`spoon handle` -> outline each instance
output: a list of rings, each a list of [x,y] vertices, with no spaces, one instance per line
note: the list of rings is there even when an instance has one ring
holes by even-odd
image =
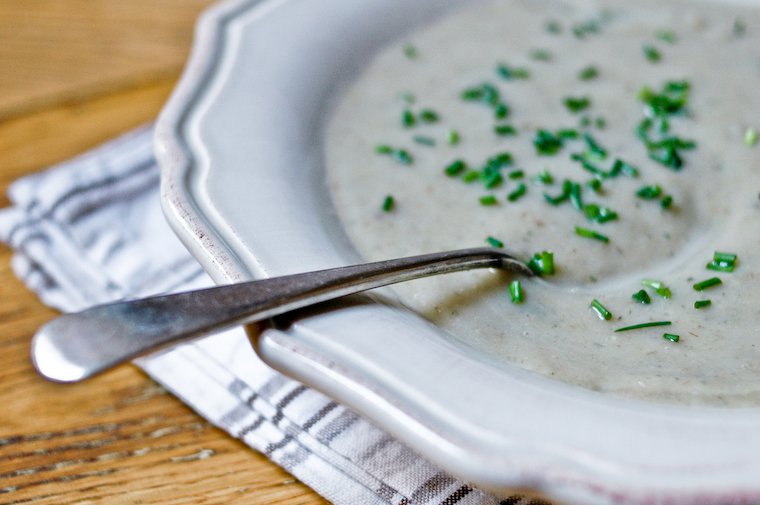
[[[499,268],[527,275],[533,274],[523,263],[496,249],[478,248],[417,256],[265,279],[187,292],[105,304],[76,313],[62,315],[40,328],[33,338],[31,350],[32,361],[40,374],[51,380],[59,382],[78,382],[130,359],[167,345],[208,334],[232,326],[251,323],[321,302],[390,284],[438,274],[480,268]]]

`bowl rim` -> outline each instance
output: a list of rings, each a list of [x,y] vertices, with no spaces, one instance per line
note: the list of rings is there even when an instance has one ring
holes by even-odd
[[[491,432],[475,433],[469,425],[457,427],[450,424],[462,418],[446,413],[444,422],[432,421],[374,383],[383,376],[356,369],[356,358],[344,349],[335,348],[314,332],[308,321],[293,323],[287,331],[271,327],[253,339],[256,350],[268,364],[340,400],[371,419],[448,472],[489,490],[499,491],[514,485],[534,487],[558,498],[588,502],[656,503],[671,500],[694,504],[760,501],[760,485],[755,476],[760,474],[760,437],[750,437],[760,418],[760,409],[736,409],[673,407],[608,397],[541,378],[519,376],[520,381],[535,382],[537,389],[522,391],[526,396],[543,394],[541,402],[559,402],[569,409],[587,407],[608,421],[618,416],[639,424],[644,433],[673,460],[664,466],[634,466],[558,440],[539,440],[536,433],[526,441],[523,430],[495,443]],[[252,273],[230,242],[230,237],[211,220],[202,181],[208,168],[198,157],[200,137],[194,136],[189,124],[209,101],[207,92],[212,82],[225,78],[220,63],[235,46],[229,41],[231,24],[258,9],[264,17],[270,9],[286,7],[304,0],[226,0],[208,9],[199,19],[189,61],[177,86],[156,123],[155,149],[161,169],[161,198],[166,217],[176,234],[218,284],[250,279]],[[696,453],[686,445],[703,439],[708,432],[715,436],[717,428],[731,432],[724,441],[730,440],[733,448],[717,456],[704,454],[704,460],[695,460]],[[616,426],[599,423],[589,426],[572,426],[573,430],[599,430],[593,437],[606,437]],[[675,422],[687,427],[688,436],[668,434],[667,426]],[[341,309],[346,313],[356,310],[355,318],[365,318],[368,305]],[[481,377],[486,380],[502,376],[487,367]],[[635,450],[632,442],[621,439],[620,450]],[[334,325],[335,312],[316,316]],[[575,419],[569,414],[570,424],[595,417],[590,414]],[[724,471],[724,476],[709,480],[706,474]],[[509,456],[498,457],[494,449],[511,451]],[[662,476],[663,469],[680,473]]]

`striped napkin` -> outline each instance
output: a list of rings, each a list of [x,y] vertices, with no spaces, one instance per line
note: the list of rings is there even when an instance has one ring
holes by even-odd
[[[339,504],[457,504],[548,505],[547,500],[520,495],[498,498],[480,491],[444,473],[374,425],[326,397],[270,369],[257,358],[240,328],[139,359],[136,363],[155,380],[216,425],[266,455],[330,501]],[[49,170],[17,180],[8,190],[13,206],[0,211],[0,240],[14,248],[13,267],[16,274],[49,305],[66,312],[113,300],[210,286],[211,281],[174,235],[163,218],[159,202],[159,172],[152,153],[152,128],[145,127]]]

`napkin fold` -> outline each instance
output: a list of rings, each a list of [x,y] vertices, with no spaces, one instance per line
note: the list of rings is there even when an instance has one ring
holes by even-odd
[[[338,504],[454,504],[549,505],[547,501],[518,494],[505,498],[493,497],[449,476],[368,421],[317,392],[270,369],[256,357],[242,329],[235,329],[136,360],[141,369],[211,422],[261,452],[329,500]],[[48,305],[67,312],[118,299],[212,286],[211,280],[175,236],[164,219],[159,202],[159,173],[152,151],[152,127],[146,126],[42,173],[25,177],[12,184],[8,192],[13,206],[0,211],[0,239],[15,250],[12,265],[15,273]]]

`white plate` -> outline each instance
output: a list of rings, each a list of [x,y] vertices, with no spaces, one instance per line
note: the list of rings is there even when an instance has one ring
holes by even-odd
[[[760,503],[760,409],[733,409],[668,407],[614,398],[553,381],[520,368],[494,364],[443,335],[440,329],[389,302],[387,292],[300,316],[285,327],[265,330],[256,341],[257,351],[269,365],[331,395],[377,423],[450,473],[485,489],[497,492],[520,486],[538,488],[550,496],[577,503]],[[163,172],[163,199],[168,218],[181,239],[219,282],[258,278],[342,265],[358,261],[334,214],[323,179],[323,126],[334,102],[375,51],[392,40],[466,2],[462,0],[235,0],[215,6],[201,18],[192,57],[180,84],[158,122],[157,149]]]

